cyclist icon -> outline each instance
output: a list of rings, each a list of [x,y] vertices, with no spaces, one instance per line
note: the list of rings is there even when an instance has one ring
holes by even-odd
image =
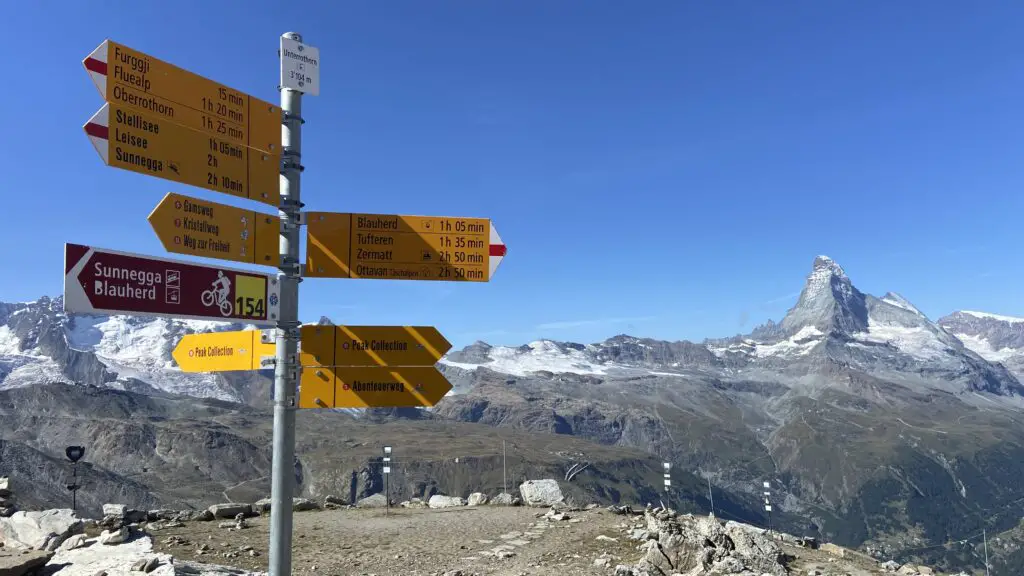
[[[212,284],[212,288],[204,291],[201,296],[202,304],[208,307],[216,305],[218,306],[222,315],[226,317],[231,315],[233,310],[230,298],[230,294],[231,280],[221,271],[217,271],[218,277]]]

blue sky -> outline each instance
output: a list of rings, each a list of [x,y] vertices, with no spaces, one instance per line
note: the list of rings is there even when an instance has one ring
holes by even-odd
[[[794,301],[816,253],[828,254],[844,266],[860,289],[871,293],[900,292],[933,318],[960,308],[1023,315],[1021,254],[1024,164],[1023,4],[1014,2],[694,1],[342,1],[316,2],[210,2],[24,2],[8,8],[0,27],[8,41],[9,88],[0,94],[8,118],[0,155],[7,212],[0,230],[0,301],[20,301],[60,293],[64,241],[166,256],[145,217],[169,190],[258,209],[248,202],[103,166],[80,127],[102,104],[80,61],[107,37],[258,97],[276,102],[278,35],[294,29],[322,51],[322,95],[305,99],[303,199],[310,210],[490,217],[510,251],[490,284],[308,279],[302,285],[300,315],[307,321],[326,315],[346,324],[434,324],[459,347],[476,339],[515,345],[541,337],[592,342],[621,332],[670,339],[731,335],[783,314]]]

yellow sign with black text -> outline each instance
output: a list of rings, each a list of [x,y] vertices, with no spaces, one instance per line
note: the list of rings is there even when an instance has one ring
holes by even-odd
[[[261,357],[272,358],[276,351],[276,343],[262,343],[260,330],[247,330],[247,331],[219,332],[185,335],[172,352],[172,356],[183,372],[191,373],[206,372],[244,371],[261,369]],[[273,363],[268,363],[267,368],[273,368]]]
[[[83,60],[83,64],[105,101],[135,108],[157,118],[211,134],[228,141],[271,153],[280,153],[282,111],[280,107],[208,79],[113,41],[107,40]]]
[[[185,196],[180,194],[168,193],[147,218],[167,252],[272,266],[278,265],[280,218],[276,216]]]
[[[105,104],[83,128],[105,163],[110,166],[261,202],[278,208],[280,197],[280,155],[257,150],[178,125],[118,104]]]

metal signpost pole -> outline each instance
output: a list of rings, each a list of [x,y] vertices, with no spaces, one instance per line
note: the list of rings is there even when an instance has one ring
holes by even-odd
[[[296,393],[299,368],[297,364],[297,347],[299,339],[298,300],[298,286],[301,280],[299,254],[301,211],[300,193],[301,157],[301,111],[302,92],[281,86],[281,107],[283,111],[281,170],[280,182],[281,202],[279,209],[281,221],[279,250],[281,262],[278,277],[281,298],[277,337],[274,398],[271,523],[270,529],[269,576],[290,576],[292,539]],[[301,36],[296,33],[286,33],[282,37],[301,42]]]
[[[385,482],[385,488],[386,510],[385,515],[389,515],[390,502],[389,483],[389,478],[391,470],[391,464],[392,446],[383,446],[383,455],[382,459],[384,480]]]

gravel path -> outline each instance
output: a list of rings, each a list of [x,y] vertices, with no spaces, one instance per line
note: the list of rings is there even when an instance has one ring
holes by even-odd
[[[525,576],[610,574],[610,568],[594,567],[594,560],[604,552],[614,555],[609,564],[634,562],[639,553],[626,543],[619,528],[623,518],[600,510],[569,513],[570,519],[558,520],[539,518],[547,509],[481,506],[434,510],[393,509],[387,517],[382,510],[333,510],[294,513],[293,572],[297,574],[403,576],[430,576],[460,569],[464,575]],[[249,528],[239,531],[218,528],[218,522],[189,522],[186,527],[154,532],[154,548],[178,558],[266,571],[269,517],[248,519]],[[600,534],[616,540],[597,539]]]

